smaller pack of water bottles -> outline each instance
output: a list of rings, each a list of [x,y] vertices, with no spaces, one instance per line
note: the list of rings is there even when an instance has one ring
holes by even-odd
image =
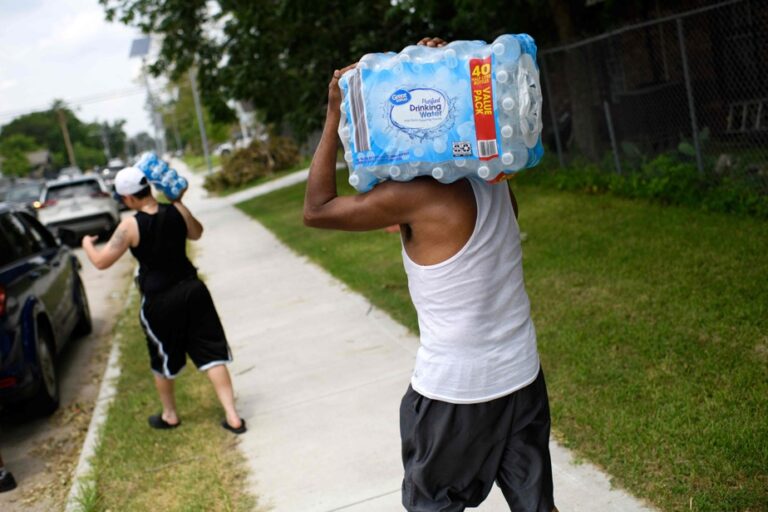
[[[501,35],[490,44],[480,41],[455,41],[443,47],[410,46],[399,52],[368,54],[362,57],[355,69],[346,72],[339,81],[342,94],[342,113],[339,131],[350,170],[349,183],[360,192],[366,192],[383,180],[409,181],[417,176],[430,176],[445,183],[472,176],[495,182],[514,172],[536,165],[543,155],[540,135],[542,99],[534,40],[526,34]]]
[[[188,186],[187,180],[183,177],[179,176],[175,170],[169,167],[168,163],[157,157],[156,153],[150,152],[144,152],[134,166],[143,172],[149,182],[157,189],[161,191],[171,200],[176,200]]]

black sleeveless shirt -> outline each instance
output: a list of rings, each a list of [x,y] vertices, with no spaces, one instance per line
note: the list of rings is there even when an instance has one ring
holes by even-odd
[[[139,262],[138,284],[143,295],[152,295],[167,290],[182,281],[196,277],[196,270],[186,255],[187,228],[182,215],[173,205],[159,204],[157,214],[148,214],[144,212],[136,212],[135,217],[138,224],[140,239],[138,246],[130,248],[132,254]]]

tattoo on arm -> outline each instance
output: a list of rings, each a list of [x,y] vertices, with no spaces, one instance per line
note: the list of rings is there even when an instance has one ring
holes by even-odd
[[[123,249],[126,244],[126,229],[117,229],[110,240],[109,244],[110,248],[117,249]]]

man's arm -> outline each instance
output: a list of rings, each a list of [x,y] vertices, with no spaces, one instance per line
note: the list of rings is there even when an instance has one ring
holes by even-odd
[[[418,207],[421,188],[416,181],[407,184],[388,181],[380,184],[369,192],[353,196],[338,196],[336,185],[336,158],[338,147],[338,137],[337,133],[340,117],[341,95],[338,84],[338,80],[344,72],[355,65],[335,71],[329,86],[329,99],[325,124],[321,138],[312,160],[306,190],[303,215],[305,225],[320,228],[359,231],[378,229],[392,225],[408,223],[414,210]]]
[[[358,231],[380,229],[396,224],[409,224],[420,209],[424,207],[423,199],[435,182],[430,179],[415,179],[408,183],[388,181],[379,184],[369,192],[353,196],[338,197],[336,186],[336,157],[338,149],[338,129],[340,118],[341,91],[337,82],[346,71],[354,68],[356,64],[335,71],[329,85],[327,114],[322,136],[312,160],[306,190],[304,208],[304,224],[312,227]],[[446,42],[439,38],[424,37],[417,44],[432,47],[444,46]]]
[[[173,206],[180,212],[185,222],[187,229],[187,238],[191,240],[197,240],[201,238],[203,231],[203,226],[194,216],[185,205],[181,201],[182,197],[181,196],[176,200],[172,201]]]
[[[134,217],[126,217],[118,226],[107,244],[99,250],[93,245],[98,237],[94,236],[84,236],[82,243],[83,249],[89,259],[97,269],[102,270],[110,267],[127,251],[130,246],[135,246],[137,242],[138,228],[136,221]]]

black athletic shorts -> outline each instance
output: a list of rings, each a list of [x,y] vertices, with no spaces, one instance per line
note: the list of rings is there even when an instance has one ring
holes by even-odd
[[[550,416],[546,386],[541,370],[533,383],[511,394],[488,402],[473,404],[452,404],[424,397],[409,387],[401,402],[400,417],[403,462],[405,473],[402,489],[402,502],[408,512],[455,512],[478,506],[488,495],[495,480],[499,485],[512,512],[551,512],[554,507],[552,473],[549,449]]]
[[[187,354],[199,370],[203,371],[217,365],[232,362],[231,356],[222,325],[209,292],[205,284],[197,278],[189,278],[162,292],[143,297],[140,312],[140,321],[146,335],[151,367],[155,373],[167,378],[174,378],[186,364]]]

